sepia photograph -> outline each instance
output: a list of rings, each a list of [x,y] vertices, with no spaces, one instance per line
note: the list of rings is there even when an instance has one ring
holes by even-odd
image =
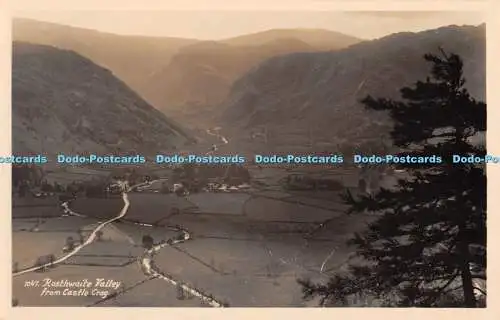
[[[500,162],[500,157],[486,152],[486,18],[481,11],[138,11],[34,11],[17,11],[11,22],[12,44],[11,103],[12,154],[1,156],[0,162],[12,165],[12,307],[77,307],[234,308],[249,307],[350,308],[486,308],[486,164]]]

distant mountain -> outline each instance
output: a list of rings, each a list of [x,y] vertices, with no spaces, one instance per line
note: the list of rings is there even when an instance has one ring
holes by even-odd
[[[312,47],[305,43],[294,39],[280,39],[268,44],[256,46],[237,47],[215,42],[204,42],[182,48],[172,59],[170,64],[152,77],[151,84],[145,95],[149,97],[154,105],[169,114],[175,115],[187,121],[191,121],[193,116],[209,116],[213,109],[226,98],[233,81],[259,62],[269,57],[291,52],[314,51]]]
[[[323,30],[299,30],[275,30],[235,38],[218,42],[203,42],[183,47],[178,52],[171,60],[170,64],[152,77],[151,85],[145,94],[154,105],[168,113],[188,121],[196,121],[195,118],[208,118],[226,97],[234,81],[239,77],[268,58],[294,52],[314,52],[324,50],[333,50],[347,46],[360,41],[359,39]]]
[[[360,42],[360,39],[337,32],[321,29],[273,29],[266,31],[235,37],[219,41],[223,43],[236,46],[261,45],[280,39],[292,38],[306,43],[319,50],[334,50],[344,48],[356,43]]]
[[[285,147],[304,142],[304,137],[313,136],[315,141],[321,140],[355,144],[365,139],[379,139],[391,124],[384,114],[369,112],[362,108],[359,100],[369,94],[376,97],[399,98],[399,90],[402,86],[411,85],[417,80],[424,80],[429,75],[430,65],[422,58],[425,53],[433,53],[440,54],[439,47],[462,56],[464,60],[464,71],[471,94],[479,99],[485,100],[486,73],[485,56],[485,25],[477,27],[471,26],[452,26],[416,33],[398,33],[377,40],[361,42],[335,52],[303,53],[296,53],[268,59],[236,81],[229,96],[224,103],[224,111],[219,120],[224,128],[232,127],[235,135],[247,137],[257,131],[265,130],[273,136],[270,148],[276,145]]]
[[[95,63],[110,70],[135,91],[140,94],[150,85],[151,75],[169,63],[171,57],[183,46],[195,43],[199,40],[191,39],[163,37],[127,36],[104,33],[97,31],[26,19],[14,19],[13,26],[13,40],[18,41],[53,46],[63,49],[72,50],[85,57],[90,59]]]
[[[52,155],[59,152],[74,153],[83,153],[87,152],[128,154],[133,151],[148,154],[155,154],[162,151],[170,151],[191,141],[190,137],[179,127],[142,99],[109,71],[72,51],[63,50],[52,47],[18,42],[13,43],[12,92],[12,119],[13,153],[42,152]]]
[[[226,98],[233,81],[265,59],[278,55],[294,52],[305,52],[329,50],[335,50],[357,43],[359,39],[331,31],[318,29],[276,29],[218,41],[202,41],[191,39],[164,37],[124,36],[26,19],[15,19],[13,25],[13,40],[52,46],[63,49],[72,50],[110,71],[155,107],[169,115],[175,116],[179,121],[197,122],[195,118],[204,119],[210,116],[213,110]]]

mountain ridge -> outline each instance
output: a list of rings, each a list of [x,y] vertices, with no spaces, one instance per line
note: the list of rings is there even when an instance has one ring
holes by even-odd
[[[63,153],[123,153],[138,152],[149,154],[176,149],[188,143],[193,142],[193,138],[184,130],[142,99],[109,71],[73,51],[59,49],[54,47],[20,42],[13,42],[12,92],[12,109],[13,151],[17,153],[43,152],[48,154]]]
[[[289,132],[296,131],[295,136],[307,135],[308,127],[312,127],[318,139],[335,140],[344,142],[373,137],[388,131],[391,122],[382,113],[368,112],[362,108],[359,101],[368,94],[378,97],[399,98],[399,89],[403,86],[412,85],[414,81],[425,79],[429,72],[429,65],[423,60],[423,55],[430,52],[440,54],[439,47],[443,47],[446,51],[460,54],[464,60],[464,69],[468,88],[472,95],[479,99],[485,99],[485,45],[486,41],[485,26],[450,26],[414,33],[398,33],[379,39],[361,42],[333,52],[293,53],[270,58],[234,82],[218,117],[220,126],[233,128],[233,134],[245,136],[263,127],[285,136]]]
[[[151,92],[146,95],[151,97],[151,102],[167,114],[171,114],[183,119],[195,121],[193,117],[202,121],[211,117],[210,112],[225,100],[234,81],[267,59],[293,52],[313,52],[325,50],[327,44],[325,43],[323,48],[316,47],[300,39],[290,37],[288,38],[280,38],[260,43],[256,45],[234,45],[223,42],[212,41],[208,42],[201,42],[181,48],[172,58],[168,66],[152,78]],[[329,49],[336,50],[343,45],[332,42]],[[157,96],[152,92],[158,92]]]
[[[131,88],[142,96],[141,92],[148,87],[150,82],[149,75],[163,66],[167,65],[170,59],[180,47],[197,42],[199,40],[170,37],[149,37],[118,35],[90,29],[85,29],[48,22],[43,22],[27,19],[13,19],[12,40],[36,44],[54,46],[61,49],[72,50],[111,71]]]
[[[293,37],[297,39],[305,42],[312,46],[317,46],[321,51],[323,43],[333,42],[333,41],[337,43],[339,48],[348,46],[364,40],[363,39],[332,30],[316,28],[275,28],[273,29],[265,30],[237,36],[220,40],[219,42],[234,45],[244,45],[251,41],[255,45],[262,44],[273,39]],[[331,45],[327,45],[326,50],[333,49]]]
[[[222,40],[207,41],[172,37],[148,37],[120,35],[54,23],[25,19],[15,19],[13,23],[13,39],[17,41],[30,42],[35,44],[52,45],[62,49],[72,50],[102,66],[110,70],[143,98],[164,113],[182,122],[188,118],[201,112],[205,114],[212,112],[210,108],[220,103],[226,96],[233,81],[258,63],[272,56],[297,51],[313,51],[330,49],[335,50],[340,47],[359,41],[359,39],[328,30],[287,29],[269,30]],[[307,44],[307,39],[311,39],[316,45]],[[293,36],[298,32],[298,38]]]

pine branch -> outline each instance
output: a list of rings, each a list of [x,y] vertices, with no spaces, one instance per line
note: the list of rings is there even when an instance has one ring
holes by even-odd
[[[443,296],[455,291],[460,290],[462,289],[463,291],[463,287],[464,286],[460,285],[459,286],[451,288],[451,289],[446,290],[442,292],[442,296]]]
[[[474,279],[478,279],[486,281],[487,279],[486,280],[486,275],[484,274],[477,274],[472,275],[473,280]]]
[[[433,294],[434,298],[433,297],[434,301],[431,303],[433,303],[442,296],[443,292],[452,284],[459,275],[458,271],[457,273],[450,278],[446,283]]]
[[[487,295],[486,291],[485,291],[480,288],[476,286],[473,286],[473,290],[474,289],[478,291],[485,296]]]

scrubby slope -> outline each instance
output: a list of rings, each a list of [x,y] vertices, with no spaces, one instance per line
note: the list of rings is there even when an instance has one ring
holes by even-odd
[[[386,133],[390,122],[380,113],[367,113],[358,101],[368,94],[378,97],[399,98],[399,90],[402,86],[409,85],[428,76],[431,67],[423,58],[424,54],[430,52],[440,54],[439,47],[462,56],[465,63],[464,69],[468,87],[472,95],[480,99],[485,99],[485,25],[477,27],[469,26],[450,26],[418,33],[399,33],[376,40],[363,42],[337,52],[297,53],[269,59],[239,79],[233,86],[229,97],[225,102],[225,110],[220,118],[223,126],[233,128],[233,135],[247,136],[252,132],[265,129],[272,134],[273,144],[284,146],[305,142],[296,137],[307,137],[311,132],[317,141],[322,138],[339,143],[358,143],[366,139],[380,139],[382,133]]]
[[[209,117],[226,97],[230,87],[235,80],[261,61],[276,55],[294,52],[334,50],[359,42],[359,39],[327,30],[305,29],[295,29],[271,30],[213,42],[169,37],[124,36],[27,19],[15,19],[13,25],[13,40],[52,46],[63,49],[72,50],[109,70],[147,101],[156,108],[180,121],[192,120],[192,122]]]
[[[148,88],[153,74],[170,63],[170,58],[183,46],[195,43],[199,40],[169,37],[128,36],[105,33],[92,30],[27,19],[15,19],[13,23],[13,40],[57,47],[61,49],[73,50],[79,54],[90,59],[97,64],[110,70],[135,91],[142,95],[143,91]]]
[[[313,30],[291,29],[289,30],[272,30],[243,36],[217,42],[203,42],[183,47],[172,59],[168,66],[154,75],[151,84],[145,95],[152,98],[152,103],[164,111],[186,121],[190,119],[196,122],[205,120],[209,123],[214,112],[219,112],[220,105],[227,96],[234,81],[266,59],[295,52],[315,52],[325,50],[336,50],[361,41],[356,38],[325,30]]]
[[[72,51],[61,50],[53,47],[14,42],[13,49],[12,92],[12,107],[13,151],[18,152],[43,152],[51,154],[59,152],[114,152],[129,153],[135,151],[151,154],[182,145],[189,140],[181,128],[174,124],[161,113],[143,100],[110,72]]]
[[[146,90],[146,96],[153,97],[152,103],[167,113],[190,115],[200,112],[208,113],[225,99],[234,80],[242,75],[259,62],[273,56],[291,52],[314,51],[314,48],[303,42],[293,39],[282,39],[260,46],[232,46],[215,42],[205,42],[186,47],[173,57],[171,63],[164,69],[153,75],[149,90]]]

